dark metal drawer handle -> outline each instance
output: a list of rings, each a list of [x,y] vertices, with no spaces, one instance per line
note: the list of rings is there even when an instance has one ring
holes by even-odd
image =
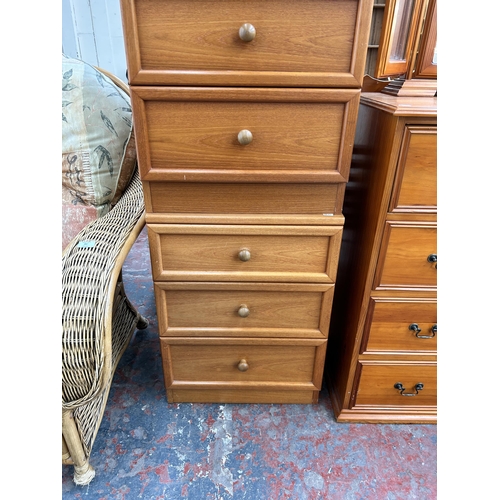
[[[430,263],[434,263],[435,264],[434,268],[437,269],[437,254],[431,254],[427,257],[427,261]]]
[[[433,325],[430,331],[433,335],[420,335],[421,330],[418,325],[419,324],[413,323],[409,325],[409,330],[411,330],[415,332],[415,337],[423,339],[427,339],[435,337],[435,336],[437,332],[437,325]]]
[[[414,387],[414,388],[416,392],[412,393],[405,393],[404,391],[406,390],[402,383],[397,382],[399,383],[394,384],[394,388],[398,390],[402,396],[415,396],[419,394],[419,391],[423,390],[425,384],[421,383],[417,383]]]

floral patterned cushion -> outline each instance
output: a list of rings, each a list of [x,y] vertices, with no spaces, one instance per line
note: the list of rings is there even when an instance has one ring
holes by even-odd
[[[131,179],[136,163],[135,143],[133,134],[132,115],[129,96],[102,73],[87,63],[63,55],[62,62],[62,250],[86,224],[107,213],[119,198]]]

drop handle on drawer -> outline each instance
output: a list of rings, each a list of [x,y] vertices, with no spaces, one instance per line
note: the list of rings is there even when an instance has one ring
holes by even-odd
[[[239,29],[238,35],[239,34],[240,39],[245,42],[249,42],[253,40],[255,38],[256,34],[256,30],[254,26],[252,24],[248,23],[244,23]]]
[[[250,312],[249,308],[244,304],[241,304],[238,310],[238,315],[243,318],[245,318],[249,316]]]
[[[431,263],[435,264],[434,268],[437,269],[437,254],[431,254],[427,257],[427,261]]]
[[[253,135],[251,131],[244,129],[238,133],[237,139],[238,138],[239,145],[247,145],[251,143],[253,139]]]
[[[409,330],[411,330],[415,332],[415,337],[423,339],[427,339],[435,337],[435,336],[437,332],[437,325],[433,325],[429,330],[431,334],[432,335],[420,335],[420,334],[422,330],[420,329],[418,324],[414,323],[413,323],[409,325]]]
[[[238,254],[239,259],[244,262],[249,261],[251,257],[251,254],[249,250],[245,248],[246,249],[241,249]]]
[[[419,394],[419,391],[423,390],[425,384],[421,383],[417,383],[414,387],[415,392],[409,393],[403,392],[407,389],[403,386],[403,384],[399,382],[395,384],[394,383],[394,388],[398,390],[402,396],[415,396]]]
[[[237,366],[239,371],[245,372],[246,371],[249,369],[249,366],[246,360],[247,359],[241,359],[238,364]]]

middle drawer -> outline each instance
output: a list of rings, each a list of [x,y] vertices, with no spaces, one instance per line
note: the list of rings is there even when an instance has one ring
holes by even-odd
[[[185,224],[148,224],[148,230],[152,264],[153,281],[217,281],[294,282],[331,283],[335,282],[342,234],[342,226],[284,226]]]
[[[160,333],[162,337],[200,336],[304,338],[327,338],[334,289],[334,285],[302,283],[295,284],[257,283],[183,283],[155,282],[155,291]]]

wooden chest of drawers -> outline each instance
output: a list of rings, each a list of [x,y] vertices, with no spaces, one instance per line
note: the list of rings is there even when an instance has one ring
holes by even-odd
[[[139,165],[143,186],[167,397],[170,402],[253,402],[308,403],[317,401],[322,379],[344,219],[342,208],[351,159],[371,14],[371,2],[362,0],[121,0]]]
[[[345,241],[342,245],[327,358],[327,379],[336,418],[340,421],[367,422],[382,422],[435,423],[437,416],[437,210],[437,98],[416,97],[408,98],[372,93],[362,94],[350,178],[345,197]]]

